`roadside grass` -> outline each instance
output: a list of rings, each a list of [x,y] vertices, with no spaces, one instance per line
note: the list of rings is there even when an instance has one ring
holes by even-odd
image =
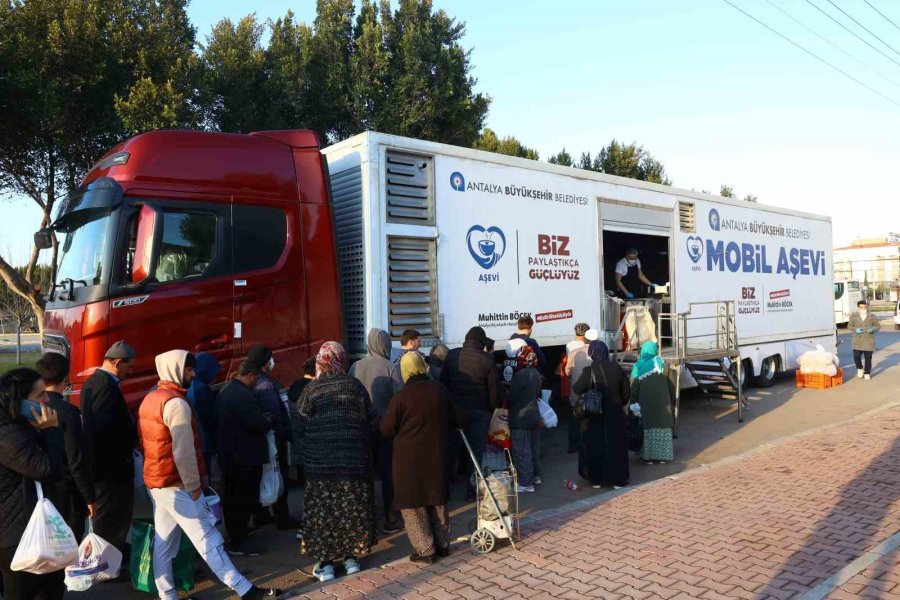
[[[15,352],[4,352],[0,354],[0,374],[4,373],[10,370],[21,366],[26,367],[34,368],[37,361],[41,356],[41,352],[22,352],[21,357],[21,365],[16,365],[16,356]]]

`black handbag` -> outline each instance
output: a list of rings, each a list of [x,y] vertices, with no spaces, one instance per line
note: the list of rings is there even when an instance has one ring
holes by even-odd
[[[593,367],[591,365],[591,387],[578,397],[573,408],[573,413],[576,418],[584,418],[590,416],[602,415],[602,392],[597,389]]]

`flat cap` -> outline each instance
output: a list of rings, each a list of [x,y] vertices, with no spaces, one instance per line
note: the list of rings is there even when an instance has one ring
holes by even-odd
[[[576,324],[574,329],[577,336],[583,336],[591,327],[586,323],[581,322],[581,323]]]
[[[136,357],[136,353],[133,347],[127,344],[123,339],[112,344],[104,355],[104,358],[116,360],[120,359],[125,360],[134,360]]]

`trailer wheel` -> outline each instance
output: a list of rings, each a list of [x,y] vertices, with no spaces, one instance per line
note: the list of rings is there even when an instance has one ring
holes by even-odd
[[[770,356],[763,360],[760,369],[760,375],[755,378],[755,383],[758,388],[767,388],[773,386],[777,378],[779,360],[777,356]]]
[[[747,391],[749,387],[750,377],[749,373],[752,373],[752,362],[748,359],[743,359],[741,366],[741,375],[742,375],[740,384],[743,392]],[[736,363],[732,362],[729,368],[732,377],[736,380],[737,378],[737,367]]]
[[[483,528],[478,530],[470,537],[470,544],[475,553],[482,555],[490,553],[494,549],[496,542],[496,537],[488,530]]]

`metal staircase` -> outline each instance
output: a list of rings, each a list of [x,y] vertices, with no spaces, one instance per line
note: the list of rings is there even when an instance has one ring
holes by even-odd
[[[674,415],[674,432],[677,437],[681,392],[681,383],[685,369],[710,401],[720,399],[737,403],[739,422],[743,422],[743,413],[750,408],[741,386],[736,382],[743,381],[742,366],[735,323],[735,310],[734,301],[714,301],[690,304],[687,311],[682,313],[660,313],[657,318],[656,329],[661,356],[668,365],[675,384]],[[637,359],[641,340],[636,340],[624,351],[616,353],[616,358],[627,373]],[[623,315],[619,328],[612,341],[617,349],[625,319]]]

